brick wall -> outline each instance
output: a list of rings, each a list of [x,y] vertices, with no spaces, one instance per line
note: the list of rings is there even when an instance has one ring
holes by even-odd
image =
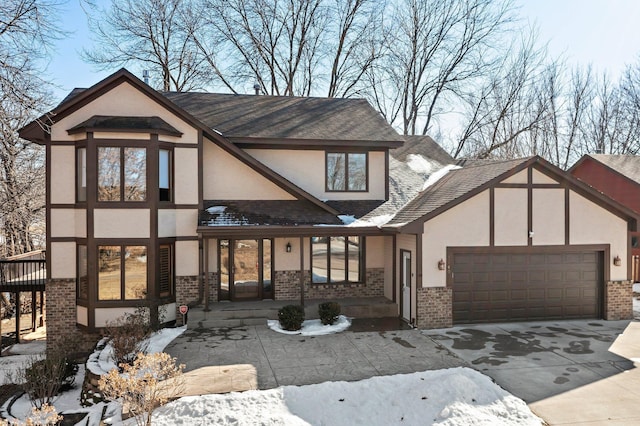
[[[417,289],[417,310],[416,327],[426,329],[453,327],[452,300],[452,289],[447,287],[427,287]]]
[[[100,338],[98,334],[94,334],[87,332],[76,326],[76,284],[75,279],[48,279],[46,286],[46,314],[47,336],[47,349],[53,349],[64,344],[65,346],[77,348],[78,352],[90,351]]]
[[[175,276],[176,294],[176,325],[182,325],[182,316],[179,312],[179,306],[183,305],[187,305],[191,306],[198,302],[202,303],[204,301],[199,301],[199,288],[198,276]]]
[[[384,296],[384,268],[371,268],[366,270],[365,283],[341,284],[310,284],[310,271],[304,271],[304,282],[305,299],[329,299],[377,297]],[[300,300],[300,271],[275,271],[275,300]]]
[[[606,320],[620,320],[633,319],[633,281],[608,281],[605,286],[605,314],[604,316]]]

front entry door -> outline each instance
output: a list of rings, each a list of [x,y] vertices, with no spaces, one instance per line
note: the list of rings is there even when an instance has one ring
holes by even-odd
[[[246,240],[220,240],[219,244],[220,264],[220,277],[219,300],[256,300],[273,298],[272,283],[272,260],[271,239],[248,239]]]
[[[400,270],[401,278],[401,282],[402,318],[409,323],[411,320],[411,252],[409,251],[401,250],[401,266]]]

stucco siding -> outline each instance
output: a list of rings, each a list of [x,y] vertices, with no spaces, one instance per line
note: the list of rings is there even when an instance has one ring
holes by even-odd
[[[204,145],[203,188],[205,200],[250,200],[254,199],[267,200],[291,200],[295,198],[272,182],[258,173],[242,162],[229,154],[210,141],[205,138]]]
[[[437,264],[440,259],[446,260],[447,246],[488,246],[490,242],[489,233],[489,192],[485,191],[477,195],[424,223],[424,233],[422,242],[423,250],[422,262],[423,260],[423,287],[441,287],[446,285],[446,272],[438,269]]]
[[[76,278],[76,244],[73,242],[52,242],[50,252],[48,255],[50,258],[51,271],[50,269],[48,278],[55,279]]]
[[[369,170],[368,178],[369,186],[367,192],[326,192],[325,169],[326,159],[324,150],[278,150],[250,149],[246,152],[314,196],[324,200],[385,199],[385,159],[384,152],[368,152]]]
[[[149,209],[94,209],[94,234],[95,238],[149,238],[150,234],[150,213]]]
[[[539,171],[540,170],[533,169],[532,172],[532,182],[535,184],[557,184],[558,182],[552,178]]]
[[[532,230],[534,232],[532,240],[532,245],[563,245],[565,242],[565,191],[562,187],[558,189],[533,189]]]
[[[274,239],[274,271],[300,271],[300,237],[294,237],[292,238],[278,238]],[[310,270],[310,239],[306,237],[303,239],[304,249],[304,270]],[[290,253],[286,253],[286,244],[290,241],[292,249]]]
[[[158,237],[161,238],[168,237],[172,237],[176,235],[176,210],[170,209],[158,209]]]
[[[528,215],[527,211],[528,207],[528,194],[526,189],[516,188],[496,188],[495,193],[495,245],[501,245],[505,246],[514,245],[526,245],[528,236],[527,221]]]
[[[385,263],[384,254],[385,237],[366,237],[366,268],[383,268]]]
[[[604,259],[610,266],[610,281],[622,281],[627,279],[627,248],[628,244],[627,235],[627,222],[578,194],[571,192],[570,197],[570,244],[610,244],[610,259]],[[621,259],[621,266],[613,266],[613,260],[618,255]]]
[[[54,238],[61,237],[69,237],[86,238],[86,210],[82,209],[51,209],[50,214],[50,228],[49,236]]]
[[[525,169],[502,181],[501,183],[512,184],[526,184],[528,181],[528,171]]]
[[[124,82],[80,109],[63,118],[52,127],[52,141],[75,140],[67,134],[67,130],[95,115],[120,116],[158,116],[184,134],[180,138],[176,138],[174,142],[183,143],[197,143],[197,130],[177,116],[171,113],[158,103],[129,84]]]
[[[174,153],[174,171],[175,193],[174,198],[176,204],[198,204],[198,150],[191,148],[175,148]]]
[[[199,250],[198,241],[175,241],[175,272],[176,276],[197,276],[199,268]]]
[[[75,146],[51,146],[51,169],[56,172],[51,174],[51,178],[49,191],[52,204],[75,204]]]

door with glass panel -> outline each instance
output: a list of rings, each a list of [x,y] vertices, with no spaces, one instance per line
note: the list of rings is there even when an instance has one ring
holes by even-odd
[[[268,239],[252,239],[232,240],[219,240],[220,266],[220,278],[219,299],[234,301],[268,299],[273,298],[272,259],[272,241]]]

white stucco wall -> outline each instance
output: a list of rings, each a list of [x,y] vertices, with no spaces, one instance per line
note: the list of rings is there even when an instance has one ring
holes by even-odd
[[[50,279],[71,279],[76,278],[76,244],[73,242],[52,242],[50,246],[50,253],[46,253],[50,258],[51,271],[48,271]]]
[[[366,238],[366,268],[383,268],[385,265],[385,260],[384,256],[385,252],[385,237],[379,236],[380,237],[372,236]]]
[[[130,209],[94,209],[94,234],[95,238],[149,238],[150,234],[150,213],[149,209]]]
[[[168,111],[162,106],[129,84],[124,82],[82,108],[72,113],[55,124],[52,128],[52,141],[73,140],[77,139],[68,135],[67,130],[95,115],[130,116],[158,116],[184,134],[179,138],[175,138],[174,143],[188,143],[197,144],[198,131],[187,123]]]
[[[88,326],[88,308],[81,306],[77,305],[76,308],[76,318],[77,316],[76,322],[81,325]]]
[[[440,259],[447,261],[445,249],[449,246],[488,246],[490,242],[489,229],[489,191],[487,190],[454,207],[424,224],[424,233],[422,242],[423,248],[423,266],[422,270],[423,278],[423,287],[441,287],[446,286],[446,272],[438,269],[437,264]]]
[[[528,181],[528,171],[525,169],[502,181],[502,183],[515,184],[526,184]]]
[[[61,237],[69,237],[86,238],[86,210],[82,209],[60,209],[56,208],[51,210],[51,218],[49,235],[54,238]]]
[[[229,154],[210,141],[205,138],[204,143],[203,190],[205,200],[250,200],[254,199],[271,200],[294,200],[294,197],[266,178],[261,175],[239,160]]]
[[[300,271],[300,237],[292,237],[290,238],[278,238],[274,239],[274,271]],[[310,268],[310,239],[306,237],[303,238],[304,250],[304,269],[307,270]],[[292,249],[290,253],[286,252],[286,243],[290,241]]]
[[[198,241],[175,241],[175,270],[176,276],[191,276],[198,275],[199,265],[199,257]]]
[[[53,145],[51,148],[51,165],[52,171],[49,191],[52,204],[75,204],[75,146],[65,146]]]
[[[250,149],[245,151],[254,157],[317,198],[331,200],[345,200],[368,199],[381,200],[385,198],[385,157],[383,152],[368,152],[369,170],[368,180],[369,187],[367,192],[325,192],[325,168],[326,159],[324,150],[282,150],[260,149]]]
[[[180,148],[176,147],[174,150],[174,200],[176,204],[198,204],[198,150],[193,148]]]
[[[538,189],[534,188],[532,196],[533,201],[532,220],[532,230],[534,233],[532,240],[532,245],[563,245],[565,242],[565,192],[564,188],[552,189]]]
[[[501,246],[520,245],[526,245],[528,237],[528,194],[527,189],[519,188],[495,188],[495,245]]]
[[[610,259],[604,259],[610,266],[611,280],[627,280],[627,253],[628,247],[627,222],[578,194],[571,192],[570,197],[570,244],[610,244]],[[613,266],[613,260],[618,255],[622,261],[621,266]]]
[[[532,182],[535,184],[556,184],[559,182],[539,171],[533,168],[532,173]]]

